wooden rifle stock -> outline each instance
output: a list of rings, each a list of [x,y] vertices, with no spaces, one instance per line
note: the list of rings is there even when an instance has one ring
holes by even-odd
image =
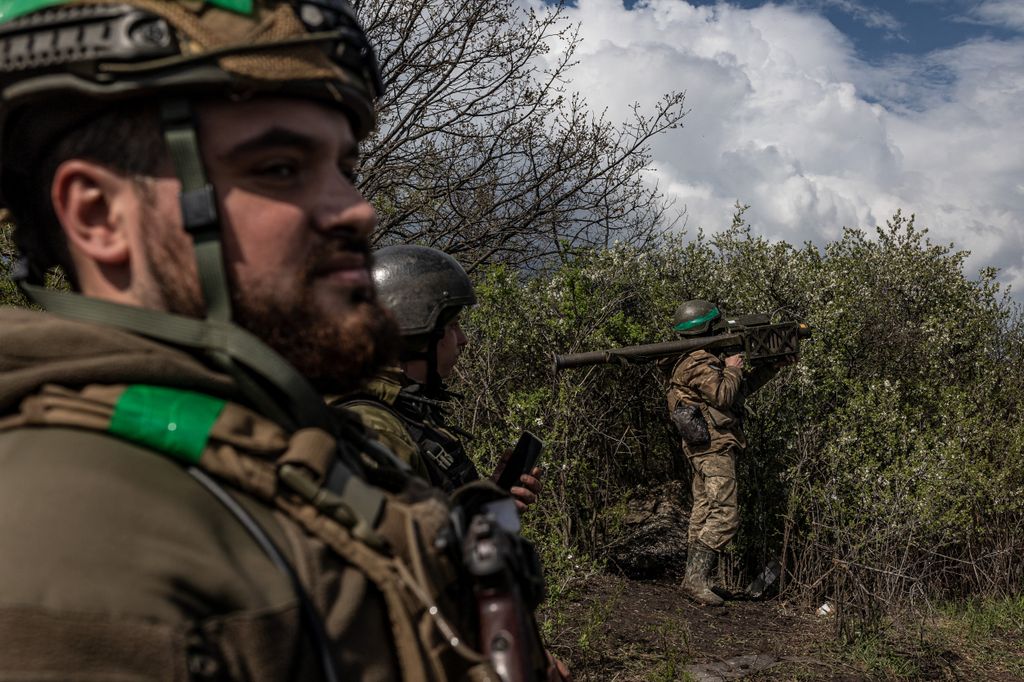
[[[722,333],[716,335],[681,339],[667,342],[630,346],[614,349],[568,354],[556,354],[553,359],[555,373],[565,369],[604,364],[633,364],[651,362],[661,358],[677,356],[697,350],[731,350],[744,353],[747,360],[754,365],[797,355],[800,341],[811,338],[811,329],[809,325],[799,322],[743,324],[743,317],[730,321]]]
[[[538,560],[531,545],[514,534],[502,529],[494,519],[483,513],[472,518],[465,541],[465,562],[470,574],[476,578],[475,591],[481,647],[503,682],[538,682],[546,679],[547,662],[534,611],[543,596],[543,581]]]
[[[494,589],[478,591],[477,598],[478,612],[480,620],[480,636],[483,652],[490,660],[503,682],[528,682],[541,679],[535,664],[539,646],[532,631],[532,621],[528,621],[519,595]]]

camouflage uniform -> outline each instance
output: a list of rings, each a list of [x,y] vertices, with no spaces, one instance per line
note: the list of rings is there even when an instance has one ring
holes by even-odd
[[[667,397],[669,413],[679,405],[698,405],[707,424],[710,439],[707,444],[695,446],[683,442],[683,448],[693,469],[692,491],[693,501],[688,534],[689,544],[699,542],[713,550],[720,550],[734,537],[739,525],[739,517],[735,460],[746,446],[742,425],[745,398],[761,386],[778,371],[772,367],[758,368],[745,377],[742,369],[725,366],[723,359],[706,351],[698,350],[681,357],[673,367]]]
[[[444,414],[437,400],[422,400],[423,386],[411,380],[397,367],[380,372],[366,384],[359,394],[332,401],[332,404],[344,407],[358,414],[365,425],[377,434],[380,440],[413,469],[420,477],[448,493],[465,484],[480,478],[478,471],[457,437],[445,423]]]

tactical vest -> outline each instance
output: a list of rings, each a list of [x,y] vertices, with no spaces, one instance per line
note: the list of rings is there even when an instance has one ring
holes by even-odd
[[[471,606],[457,601],[467,591],[454,589],[465,580],[457,541],[453,542],[448,506],[425,486],[413,480],[400,480],[393,471],[380,472],[370,487],[360,477],[337,471],[337,439],[320,429],[308,428],[289,433],[246,407],[199,393],[157,386],[133,385],[90,385],[78,390],[50,385],[24,399],[16,411],[0,418],[0,433],[16,430],[60,427],[92,431],[133,442],[197,470],[274,508],[359,570],[383,596],[402,679],[423,682],[434,680],[498,680],[497,675],[484,658],[470,647],[476,637],[469,627],[459,627],[460,617]]]
[[[383,378],[369,384],[365,392],[348,397],[340,404],[345,407],[371,406],[386,410],[402,423],[417,446],[425,463],[431,484],[449,494],[463,485],[480,479],[477,469],[466,453],[461,441],[444,424],[444,413],[439,401],[425,399],[416,394],[420,385],[415,384],[396,390],[387,390],[398,386],[389,381],[387,386],[377,386],[386,382]]]

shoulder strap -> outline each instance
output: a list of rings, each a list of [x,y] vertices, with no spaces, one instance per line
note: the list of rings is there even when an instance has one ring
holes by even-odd
[[[302,585],[294,568],[255,518],[222,487],[216,481],[194,466],[189,466],[186,471],[209,492],[235,517],[280,571],[285,574],[291,584],[299,603],[301,615],[308,629],[322,667],[327,682],[337,682],[341,679],[335,667],[328,638],[322,620],[305,589]]]
[[[320,396],[307,381],[279,354],[245,329],[231,322],[199,319],[117,303],[20,282],[22,288],[30,299],[56,315],[76,321],[111,326],[177,346],[204,352],[212,362],[235,378],[244,397],[261,412],[291,430],[307,426],[319,427],[329,432],[334,432],[333,421]],[[260,385],[260,380],[276,389],[278,395],[272,395]]]

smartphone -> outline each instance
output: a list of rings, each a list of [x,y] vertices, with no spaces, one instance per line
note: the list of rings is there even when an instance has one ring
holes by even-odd
[[[543,442],[533,434],[525,430],[520,437],[515,447],[500,460],[491,479],[500,487],[507,490],[519,484],[521,475],[528,473],[536,466],[543,449]]]

